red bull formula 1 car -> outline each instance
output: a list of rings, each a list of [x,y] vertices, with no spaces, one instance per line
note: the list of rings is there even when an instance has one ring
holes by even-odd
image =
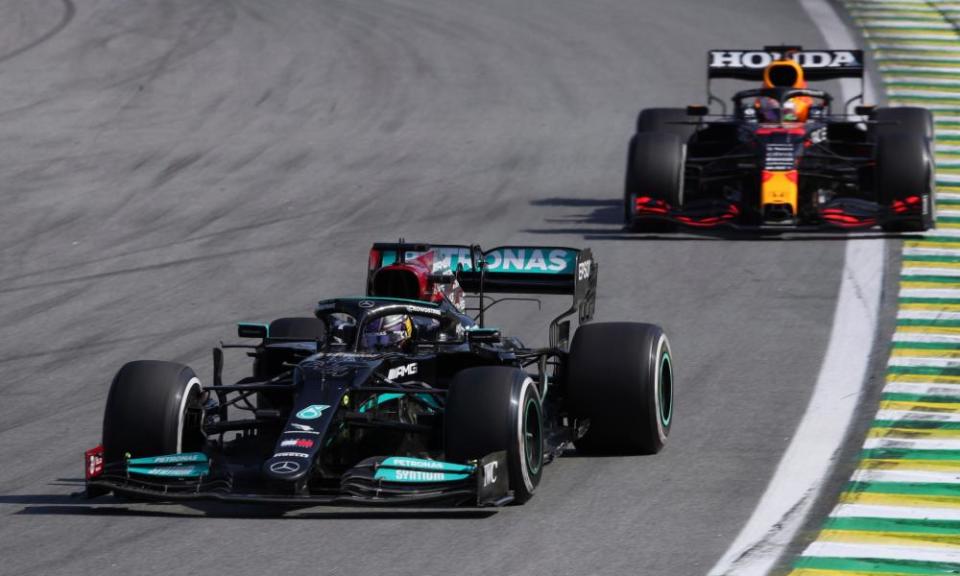
[[[757,51],[718,50],[708,53],[708,102],[721,104],[720,114],[712,114],[709,106],[642,109],[628,153],[624,202],[625,225],[639,232],[671,231],[679,225],[701,228],[724,226],[785,230],[812,227],[866,228],[878,225],[888,231],[922,231],[934,227],[933,117],[924,108],[856,106],[852,115],[844,111],[863,96],[863,53],[858,50],[831,51],[782,46]],[[843,103],[842,112],[834,112],[834,99],[828,92],[808,88],[807,81],[860,78],[861,94]],[[713,94],[710,82],[718,77],[762,82],[762,87],[737,92],[732,99],[732,109]]]
[[[538,486],[544,465],[571,443],[585,452],[655,453],[665,444],[673,419],[673,365],[668,340],[659,326],[635,323],[588,323],[594,312],[598,266],[588,249],[510,246],[484,251],[477,247],[397,243],[375,244],[370,253],[366,295],[319,301],[314,317],[277,319],[267,324],[240,324],[239,336],[255,342],[214,348],[212,384],[204,385],[193,370],[181,364],[146,360],[127,363],[115,376],[107,398],[101,444],[86,453],[86,495],[93,497],[111,492],[131,498],[173,501],[203,499],[242,502],[391,505],[432,503],[491,505],[526,502]],[[573,304],[550,324],[548,346],[534,349],[484,323],[487,310],[502,300],[489,295],[502,293],[571,295]],[[251,375],[231,384],[223,383],[224,348],[240,348],[253,358]],[[570,316],[579,323],[571,342]]]

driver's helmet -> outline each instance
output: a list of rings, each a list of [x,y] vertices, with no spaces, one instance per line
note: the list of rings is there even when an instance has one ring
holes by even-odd
[[[781,114],[783,122],[793,122],[802,123],[807,121],[808,119],[812,103],[810,98],[799,96],[787,100],[783,105]]]
[[[757,120],[762,123],[802,123],[807,121],[812,103],[808,97],[799,96],[785,100],[782,106],[775,98],[762,97],[757,99],[754,104]]]
[[[756,120],[761,123],[779,123],[781,118],[780,102],[776,98],[762,97],[755,99],[754,106]]]
[[[368,323],[365,328],[360,342],[362,347],[367,350],[400,349],[413,338],[413,324],[410,316],[403,314],[380,317]]]

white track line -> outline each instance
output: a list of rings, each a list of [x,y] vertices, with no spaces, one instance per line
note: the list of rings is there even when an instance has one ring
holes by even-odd
[[[942,472],[895,470],[869,469],[859,469],[852,476],[851,480],[855,482],[891,482],[914,483],[960,483],[960,472]]]
[[[960,508],[932,508],[909,506],[892,506],[849,504],[840,504],[834,508],[830,515],[832,517],[863,517],[909,519],[960,520]]]
[[[901,393],[921,395],[927,395],[935,397],[956,397],[960,402],[960,385],[954,384],[938,384],[907,382],[889,382],[883,389],[883,393]]]
[[[876,326],[883,280],[885,241],[869,240],[848,240],[846,247],[842,279],[826,353],[808,406],[767,488],[750,517],[724,555],[709,571],[709,575],[761,576],[767,574],[787,547],[802,524],[828,476],[857,406],[866,377]],[[829,48],[846,49],[856,45],[856,41],[828,0],[799,0],[811,20],[819,26]],[[842,84],[845,94],[856,93],[850,81]]]
[[[935,310],[899,310],[896,317],[902,319],[937,320],[960,320],[960,312],[955,312]]]
[[[943,413],[919,411],[893,410],[879,410],[875,416],[875,420],[881,420],[885,421],[890,420],[894,421],[903,420],[920,420],[942,422],[960,422],[960,413]]]
[[[911,367],[955,368],[960,367],[960,359],[928,357],[915,357],[893,356],[888,361],[888,366]]]
[[[833,542],[817,542],[811,544],[804,552],[803,556],[817,556],[859,558],[886,559],[896,559],[937,562],[960,562],[960,550],[948,547],[920,546],[897,546],[886,544],[860,544]]]
[[[889,449],[894,448],[914,450],[956,450],[960,449],[960,439],[908,439],[886,438],[869,438],[864,442],[863,449]]]
[[[893,334],[893,342],[939,343],[960,345],[960,334],[938,334],[922,333],[901,332]]]

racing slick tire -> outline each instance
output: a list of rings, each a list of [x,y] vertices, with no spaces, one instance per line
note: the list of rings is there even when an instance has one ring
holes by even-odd
[[[308,342],[324,341],[326,337],[326,330],[324,322],[318,318],[308,317],[286,317],[274,320],[269,324],[268,334],[270,338],[295,340],[299,339]],[[289,356],[278,350],[268,352],[254,362],[253,377],[260,379],[268,379],[288,370],[289,366],[284,363],[289,360]]]
[[[544,462],[543,427],[543,413],[539,391],[531,378],[522,369],[500,366],[467,368],[454,375],[447,396],[444,421],[445,453],[447,460],[458,462],[481,458],[493,452],[506,451],[510,488],[513,492],[514,503],[522,504],[531,498],[540,481]]]
[[[934,137],[934,121],[933,116],[929,109],[918,107],[884,107],[875,109],[869,118],[879,124],[871,125],[871,131],[877,139],[885,134],[897,133],[901,134],[906,133],[919,135],[931,143]]]
[[[667,232],[675,230],[677,226],[672,222],[651,219],[637,218],[635,208],[636,199],[644,196],[663,201],[675,210],[683,206],[683,181],[686,150],[686,146],[678,136],[667,133],[643,132],[635,134],[630,143],[627,162],[624,200],[625,222],[628,227],[634,230],[644,232]]]
[[[306,341],[324,340],[325,336],[325,326],[323,321],[317,318],[309,317],[287,317],[277,319],[271,322],[269,326],[269,337],[274,338],[288,338],[290,339],[301,338]]]
[[[660,327],[650,324],[620,322],[616,323],[593,323],[580,326],[573,339],[566,368],[570,413],[590,421],[586,434],[574,443],[580,452],[590,453],[654,454],[664,447],[671,429],[674,409],[674,383],[672,357],[668,339]]]
[[[882,133],[877,143],[876,179],[877,183],[878,199],[882,206],[893,207],[895,202],[904,201],[911,197],[921,197],[922,214],[884,223],[882,227],[884,231],[899,232],[919,232],[935,227],[935,214],[933,204],[935,185],[935,169],[927,142],[916,133],[901,133]]]
[[[685,108],[650,108],[641,110],[638,116],[636,124],[636,132],[655,132],[673,134],[679,137],[683,143],[687,143],[696,130],[696,125],[691,123],[691,119]]]
[[[141,360],[127,363],[116,374],[109,390],[103,424],[103,443],[106,462],[121,461],[128,454],[132,457],[143,457],[197,451],[203,448],[205,437],[202,432],[203,410],[201,402],[202,384],[192,369],[182,364],[162,361]]]

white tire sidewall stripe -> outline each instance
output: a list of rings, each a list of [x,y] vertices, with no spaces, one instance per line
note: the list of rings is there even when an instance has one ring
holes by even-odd
[[[182,449],[184,425],[184,420],[187,401],[194,386],[202,393],[203,389],[202,385],[198,377],[194,376],[188,382],[183,391],[180,403],[178,418],[176,453],[182,453]]]

